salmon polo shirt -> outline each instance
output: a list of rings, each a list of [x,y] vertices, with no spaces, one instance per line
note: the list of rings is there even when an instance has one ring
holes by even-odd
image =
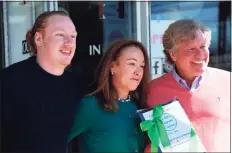
[[[149,107],[153,107],[157,105],[164,104],[176,98],[179,100],[180,104],[184,110],[201,140],[207,151],[208,152],[230,152],[230,95],[231,91],[230,86],[230,72],[214,68],[208,67],[206,71],[200,79],[199,84],[196,89],[192,90],[185,88],[178,82],[174,76],[174,72],[172,71],[158,78],[151,81],[148,87],[148,100],[147,102]],[[150,144],[146,147],[145,152],[150,152]]]

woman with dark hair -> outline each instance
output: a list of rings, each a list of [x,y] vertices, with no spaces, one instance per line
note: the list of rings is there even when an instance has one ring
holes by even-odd
[[[77,78],[70,73],[64,70],[70,64],[76,49],[76,39],[77,33],[74,25],[71,19],[65,12],[59,11],[52,11],[50,12],[45,12],[38,16],[32,28],[27,32],[26,37],[27,43],[29,44],[32,57],[11,65],[3,70],[1,75],[2,87],[2,107],[1,142],[2,152],[12,152],[16,153],[21,152],[36,153],[62,153],[66,152],[67,144],[67,137],[72,126],[72,122],[74,118],[76,102],[80,99],[79,94],[80,83],[76,82]]]
[[[120,40],[113,43],[108,49],[100,64],[100,69],[98,77],[98,84],[96,90],[85,97],[80,101],[76,112],[75,121],[69,136],[69,141],[82,133],[82,137],[80,146],[81,148],[81,152],[142,152],[144,148],[144,137],[139,127],[139,119],[136,113],[136,110],[144,107],[146,91],[145,90],[150,78],[149,65],[147,52],[143,45],[140,42],[132,40]]]

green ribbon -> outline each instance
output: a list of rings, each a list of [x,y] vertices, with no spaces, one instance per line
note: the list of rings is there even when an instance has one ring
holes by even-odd
[[[192,129],[194,128],[191,128],[191,132],[190,133],[191,137],[195,136],[196,134],[194,130]]]
[[[164,148],[171,145],[170,144],[170,143],[167,132],[161,119],[162,113],[163,115],[163,110],[162,105],[158,105],[153,108],[153,119],[151,120],[146,120],[140,123],[141,130],[143,131],[147,131],[149,137],[151,141],[151,152],[158,152],[159,142],[159,138],[162,144]]]

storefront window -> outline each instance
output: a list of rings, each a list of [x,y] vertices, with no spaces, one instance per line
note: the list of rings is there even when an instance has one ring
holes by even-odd
[[[225,59],[230,59],[230,54],[225,54],[225,52],[229,53],[231,52],[230,47],[230,26],[228,26],[230,22],[230,17],[227,18],[227,21],[224,21],[222,17],[220,18],[221,13],[224,8],[219,4],[222,2],[161,2],[154,2],[156,1],[150,3],[151,11],[150,37],[151,39],[151,55],[152,73],[152,77],[156,78],[162,75],[171,70],[174,67],[166,63],[165,56],[163,52],[162,40],[162,36],[164,32],[168,27],[171,23],[177,20],[186,18],[195,19],[199,21],[210,28],[212,32],[212,37],[210,49],[210,54],[211,58],[209,66],[216,67],[227,70],[231,69],[228,64],[223,64]],[[227,23],[225,27],[222,27],[220,23],[225,23],[223,22]],[[221,56],[226,57],[221,60]],[[226,38],[221,40],[221,37],[225,37]],[[223,15],[226,16],[225,12]],[[223,43],[219,41],[224,41]],[[222,44],[224,46],[222,49]]]
[[[26,34],[29,29],[31,29],[32,26],[38,16],[45,11],[50,3],[43,2],[25,1],[20,1],[16,2],[3,2],[5,11],[3,13],[5,22],[3,23],[4,27],[4,40],[5,50],[4,55],[5,53],[4,65],[7,66],[18,62],[26,59],[30,56],[29,51],[29,47],[26,41]]]
[[[4,31],[3,16],[3,3],[4,2],[0,1],[0,43],[1,41],[0,46],[0,69],[4,67],[5,65],[5,59],[4,46],[5,48],[4,43]]]
[[[134,15],[132,12],[133,8],[132,2],[116,1],[109,2],[85,1],[86,2],[76,1],[77,2],[58,1],[58,10],[64,10],[68,12],[76,28],[78,35],[76,41],[76,50],[70,69],[79,76],[83,76],[85,79],[87,84],[91,86],[96,80],[95,74],[97,66],[101,59],[109,44],[116,40],[121,39],[133,39],[134,34],[133,29],[134,24],[132,23]],[[90,92],[93,89],[89,88]]]
[[[35,1],[34,3],[33,1],[35,8],[35,18],[37,18],[40,14],[46,10],[46,9],[45,6],[46,8],[46,3],[42,2],[44,1],[38,2],[40,1]]]
[[[26,32],[31,28],[33,21],[32,6],[32,2],[8,2],[6,3],[7,9],[7,21],[8,41],[9,47],[8,49],[9,63],[12,64],[27,58],[29,57],[28,51],[25,39]]]
[[[132,28],[132,7],[131,2],[126,2],[120,1],[122,2],[112,1],[113,2],[107,1],[109,2],[104,2],[104,11],[103,15],[104,21],[103,19],[104,39],[104,48],[105,48],[112,42],[118,39],[133,39]]]

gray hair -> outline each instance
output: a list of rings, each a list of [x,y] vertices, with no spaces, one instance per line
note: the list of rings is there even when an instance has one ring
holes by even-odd
[[[209,28],[202,25],[198,22],[196,20],[188,19],[181,19],[169,25],[168,29],[165,31],[162,40],[163,42],[164,52],[166,56],[166,57],[170,63],[173,63],[173,61],[170,56],[170,52],[176,52],[178,48],[177,44],[179,43],[177,42],[182,42],[189,41],[195,39],[196,31],[201,30],[202,32],[205,36],[207,43],[208,47],[210,45],[211,37],[211,31]]]

